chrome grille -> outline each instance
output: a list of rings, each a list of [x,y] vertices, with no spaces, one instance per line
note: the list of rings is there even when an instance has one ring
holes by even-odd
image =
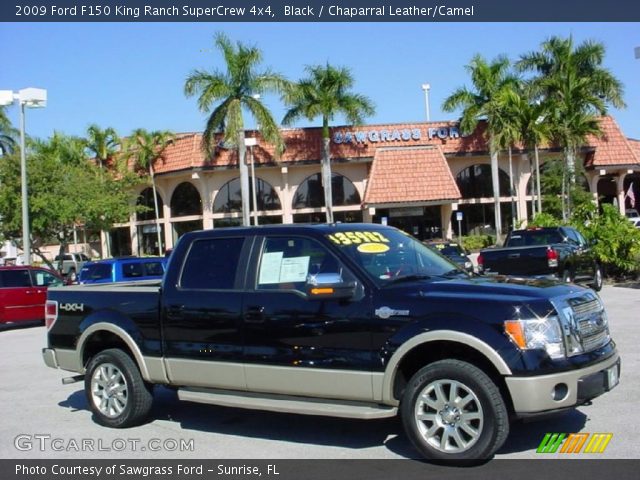
[[[573,326],[576,331],[579,340],[582,345],[585,352],[594,350],[606,344],[609,340],[609,335],[605,312],[600,300],[592,294],[587,295],[574,298],[568,301],[573,311]]]

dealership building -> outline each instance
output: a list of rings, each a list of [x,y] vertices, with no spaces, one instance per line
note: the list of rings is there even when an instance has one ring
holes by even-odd
[[[335,127],[331,130],[332,184],[335,221],[388,223],[422,239],[449,238],[456,234],[494,233],[494,207],[489,154],[482,123],[472,135],[463,136],[457,122],[425,122],[419,123]],[[200,133],[178,134],[155,165],[159,222],[156,222],[152,189],[144,185],[137,190],[139,204],[149,207],[145,212],[132,214],[128,223],[115,225],[111,232],[101,234],[102,251],[117,255],[136,255],[157,254],[173,247],[183,233],[193,230],[219,228],[241,224],[241,200],[237,152],[220,141],[211,157],[203,153]],[[256,212],[252,212],[252,221],[261,224],[279,223],[322,222],[326,218],[320,172],[322,141],[320,128],[282,129],[286,150],[279,160],[275,159],[273,146],[264,142],[256,131],[247,131],[247,162],[254,167]],[[629,188],[640,196],[640,141],[626,138],[612,117],[602,117],[602,137],[590,137],[577,154],[587,170],[584,180],[597,202],[616,203],[622,211],[630,207]],[[532,154],[517,146],[512,152],[511,173],[507,154],[501,151],[499,162],[500,200],[504,228],[515,220],[525,220],[532,212]],[[563,156],[561,149],[544,146],[540,147],[540,163]],[[514,185],[514,199],[509,194],[511,177]]]

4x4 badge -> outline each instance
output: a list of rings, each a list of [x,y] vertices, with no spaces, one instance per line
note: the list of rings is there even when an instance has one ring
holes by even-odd
[[[382,319],[387,319],[393,316],[409,316],[410,312],[409,310],[398,310],[390,308],[386,306],[384,306],[375,310],[375,315]]]

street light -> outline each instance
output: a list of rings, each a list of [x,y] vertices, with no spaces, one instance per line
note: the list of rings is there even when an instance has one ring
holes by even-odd
[[[430,121],[430,114],[429,95],[430,85],[429,83],[425,83],[421,85],[421,87],[425,94],[425,101],[426,117],[427,121]]]
[[[42,108],[46,107],[47,97],[47,91],[43,89],[29,87],[18,91],[17,93],[10,90],[4,90],[0,91],[0,105],[5,106],[17,101],[20,106],[20,140],[21,162],[21,182],[23,237],[23,262],[26,266],[31,264],[31,254],[28,205],[27,174],[25,144],[25,108]]]

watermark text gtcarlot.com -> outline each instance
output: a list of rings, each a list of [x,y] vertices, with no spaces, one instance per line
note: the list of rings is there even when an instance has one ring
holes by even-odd
[[[108,440],[91,438],[62,438],[47,434],[19,434],[14,439],[14,446],[17,450],[22,451],[91,452],[121,452],[125,451],[138,452],[150,451],[155,452],[191,452],[195,450],[195,444],[194,439],[172,438],[161,439],[153,438],[146,440],[138,438],[117,438]]]

